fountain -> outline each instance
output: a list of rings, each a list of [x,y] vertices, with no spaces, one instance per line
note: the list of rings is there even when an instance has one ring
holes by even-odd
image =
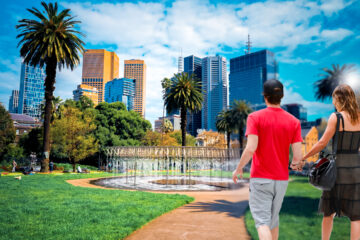
[[[114,173],[121,173],[120,177],[107,178],[94,181],[94,184],[123,189],[129,189],[159,191],[185,191],[216,190],[233,189],[241,187],[241,184],[233,184],[231,177],[232,170],[235,169],[240,157],[239,149],[225,149],[202,147],[108,147],[105,151],[107,157],[106,161],[107,167],[110,162]]]

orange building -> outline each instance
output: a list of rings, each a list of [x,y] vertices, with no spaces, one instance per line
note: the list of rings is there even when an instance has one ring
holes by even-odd
[[[86,96],[90,98],[93,102],[95,106],[98,104],[98,96],[99,96],[97,88],[89,85],[83,84],[79,84],[81,85],[78,85],[76,90],[73,91],[73,97],[74,101],[79,101],[81,96]]]
[[[119,59],[116,53],[107,51],[103,49],[90,49],[85,51],[83,57],[82,82],[84,84],[97,88],[98,92],[98,103],[103,102],[104,100],[104,89],[107,82],[119,77]]]
[[[146,86],[146,65],[144,61],[145,60],[125,60],[124,63],[124,78],[135,79],[135,89],[134,110],[134,111],[138,112],[143,118],[145,115],[145,108]]]
[[[319,134],[317,128],[313,126],[314,127],[308,128],[304,128],[301,130],[302,134],[303,141],[302,146],[302,151],[303,155],[310,151],[310,150],[318,141]],[[318,154],[315,155],[307,159],[308,162],[314,162],[318,160]]]

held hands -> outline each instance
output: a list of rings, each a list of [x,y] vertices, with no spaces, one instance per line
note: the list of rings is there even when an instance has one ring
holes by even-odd
[[[302,160],[298,162],[292,162],[290,166],[292,170],[296,171],[300,171],[298,172],[302,171],[303,166],[305,165],[305,161],[306,161],[303,157]]]
[[[238,175],[240,175],[241,180],[243,177],[243,172],[242,167],[239,171],[239,169],[235,169],[237,170],[233,171],[233,175],[232,178],[235,184],[236,182],[237,184],[238,179]]]

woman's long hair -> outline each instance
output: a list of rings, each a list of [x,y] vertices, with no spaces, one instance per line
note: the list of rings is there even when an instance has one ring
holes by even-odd
[[[354,125],[358,123],[359,121],[359,111],[360,111],[355,94],[353,90],[349,85],[345,84],[340,84],[342,85],[337,86],[333,92],[332,96],[335,101],[335,106],[339,112],[341,111],[345,111],[349,114],[351,122]]]

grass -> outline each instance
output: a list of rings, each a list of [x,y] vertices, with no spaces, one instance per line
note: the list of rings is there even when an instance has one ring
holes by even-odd
[[[64,170],[68,171],[68,170],[72,171],[73,169],[73,165],[68,163],[55,163],[53,164],[57,166],[58,167],[64,167]],[[87,165],[77,164],[76,163],[76,168],[79,165],[80,165],[81,169],[85,169],[84,168],[91,170],[98,170],[98,168],[93,166]]]
[[[321,192],[310,185],[307,178],[303,177],[291,177],[292,181],[290,181],[280,214],[280,226],[279,233],[280,231],[279,240],[285,240],[292,239],[290,240],[321,239],[321,227],[322,215],[318,214],[318,205]],[[346,218],[335,218],[334,222],[334,226],[332,234],[332,239],[341,240],[350,239],[350,221]],[[245,220],[248,231],[253,239],[258,239],[257,233],[251,213],[248,208],[245,216]]]
[[[31,176],[22,176],[21,180],[15,180],[13,176],[0,176],[0,239],[69,239],[73,240],[80,239],[90,240],[95,239],[122,239],[151,220],[169,211],[192,201],[193,199],[187,196],[176,194],[159,194],[143,192],[85,188],[72,186],[64,180],[95,177],[108,177],[114,175],[107,173],[101,174],[66,174],[62,175],[46,174],[48,175],[38,174]]]

